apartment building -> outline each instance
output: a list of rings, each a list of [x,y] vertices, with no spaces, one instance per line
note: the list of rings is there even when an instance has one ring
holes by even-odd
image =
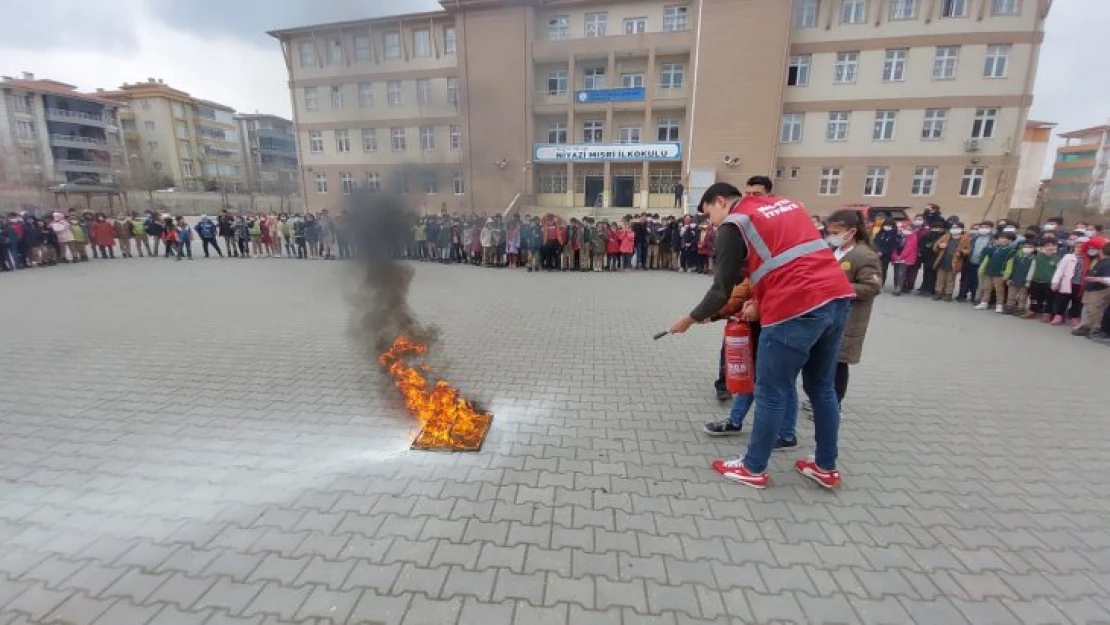
[[[296,138],[292,121],[275,115],[261,114],[241,114],[235,116],[239,128],[248,188],[257,192],[284,195],[296,193],[299,188],[299,174],[296,145]]]
[[[98,96],[128,105],[120,117],[128,156],[133,172],[153,172],[164,175],[166,184],[188,190],[226,190],[230,192],[244,191],[247,186],[247,173],[234,109],[225,105],[193,97],[188,93],[171,87],[159,79],[150,78],[144,82],[123,85],[116,91],[98,90]]]
[[[672,190],[679,181],[688,189],[687,206],[713,181],[740,183],[753,174],[775,174],[782,193],[802,199],[819,213],[850,204],[917,206],[933,201],[960,215],[1000,214],[1008,209],[1015,189],[1040,44],[1050,1],[1042,0],[516,0],[444,0],[442,11],[275,31],[287,62],[309,207],[328,208],[356,186],[392,184],[425,205],[489,211],[516,204],[557,211],[665,209],[673,206]]]
[[[1046,208],[1055,215],[1070,210],[1093,209],[1102,212],[1110,211],[1110,187],[1107,183],[1107,174],[1110,167],[1110,123],[1058,134],[1064,143],[1057,148],[1052,175],[1045,192]]]
[[[127,164],[124,158],[118,116],[119,104],[95,95],[78,92],[75,86],[53,80],[36,78],[32,73],[24,72],[20,78],[4,77],[0,81],[0,186],[40,188],[67,182],[79,182],[89,184],[109,184],[117,182],[126,174]]]

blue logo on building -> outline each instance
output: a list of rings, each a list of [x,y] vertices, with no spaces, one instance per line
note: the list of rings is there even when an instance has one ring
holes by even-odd
[[[577,92],[576,98],[579,103],[596,103],[641,101],[645,100],[646,94],[645,88],[641,87],[632,87],[630,88],[600,89],[596,90],[585,90]]]

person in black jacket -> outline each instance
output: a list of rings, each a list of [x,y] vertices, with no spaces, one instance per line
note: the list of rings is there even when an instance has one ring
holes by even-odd
[[[671,240],[671,264],[670,269],[673,271],[678,271],[681,263],[682,239],[681,234],[681,224],[678,219],[673,218],[670,224]]]
[[[233,218],[226,209],[217,218],[217,235],[224,240],[229,257],[239,257],[235,236],[235,222]]]
[[[901,237],[893,221],[887,215],[873,241],[873,246],[880,256],[881,272],[883,281],[881,286],[885,287],[889,268],[893,254],[901,249],[902,245]]]
[[[153,257],[159,257],[159,247],[164,229],[163,223],[152,211],[148,211],[147,216],[144,223],[146,234],[153,238]]]
[[[648,231],[646,217],[644,214],[639,214],[632,223],[631,228],[635,237],[634,248],[636,255],[636,261],[635,268],[643,269],[647,269],[647,263]]]
[[[924,296],[932,296],[935,292],[936,270],[934,266],[936,258],[936,253],[933,249],[934,245],[945,233],[945,224],[943,219],[935,218],[928,222],[928,231],[922,236],[919,246],[919,252],[920,264],[923,276],[923,282],[917,294]]]

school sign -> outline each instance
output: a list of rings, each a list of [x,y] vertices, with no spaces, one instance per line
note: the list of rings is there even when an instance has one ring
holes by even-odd
[[[680,142],[663,142],[659,143],[613,144],[536,144],[533,161],[537,163],[568,162],[641,162],[680,161],[682,157]]]

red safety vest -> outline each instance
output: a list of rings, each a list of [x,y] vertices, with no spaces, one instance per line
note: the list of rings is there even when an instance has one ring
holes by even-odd
[[[813,224],[802,203],[787,198],[747,196],[734,204],[725,222],[738,226],[747,244],[748,273],[759,308],[761,325],[769,326],[798,317],[836,299],[854,297],[854,290],[829,247]]]

